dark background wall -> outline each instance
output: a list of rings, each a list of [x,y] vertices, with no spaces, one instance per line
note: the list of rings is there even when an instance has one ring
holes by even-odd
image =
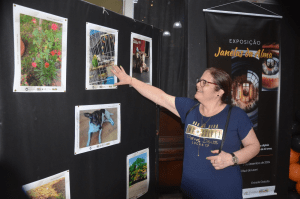
[[[152,25],[164,31],[169,31],[171,35],[170,37],[162,37],[161,56],[161,65],[159,77],[160,77],[160,88],[170,95],[177,96],[186,96],[187,88],[187,67],[185,63],[186,59],[186,51],[185,28],[184,24],[185,20],[185,0],[140,0],[134,4],[134,19],[138,20],[144,23]],[[178,22],[179,20],[184,27],[177,29],[173,27],[174,22]]]
[[[187,66],[185,65],[186,59],[186,42],[185,35],[186,31],[185,20],[185,0],[140,0],[134,4],[134,18],[142,22],[158,27],[162,32],[169,31],[171,36],[162,36],[161,55],[161,64],[159,76],[160,80],[159,87],[167,93],[174,96],[186,96],[187,88]],[[182,172],[183,148],[183,126],[179,118],[165,108],[159,108],[159,130],[158,171],[158,185],[157,189],[160,194],[179,192],[179,187],[181,182]],[[173,28],[173,24],[178,21],[182,24],[182,28]]]
[[[168,53],[162,53],[162,60],[167,60],[162,65],[160,76],[162,80],[160,85],[163,90],[172,95],[179,96],[185,96],[193,98],[195,91],[195,79],[199,77],[207,67],[206,56],[206,31],[204,13],[202,10],[213,7],[234,2],[234,0],[217,0],[213,1],[209,0],[187,0],[183,1],[167,0],[139,0],[135,7],[135,18],[146,23],[155,25],[164,31],[167,30],[171,32],[171,37],[162,37],[163,44],[162,48]],[[299,103],[300,97],[300,83],[298,83],[300,68],[296,66],[299,61],[299,32],[298,12],[293,1],[267,0],[254,0],[250,2],[283,16],[281,27],[281,64],[282,68],[281,75],[281,82],[279,120],[279,128],[276,137],[278,143],[277,154],[277,172],[273,174],[278,179],[276,184],[278,196],[270,196],[267,198],[287,198],[288,171],[291,134],[291,129],[295,119],[295,113],[300,107]],[[271,14],[261,9],[255,9],[246,7],[241,10],[235,10],[239,11],[252,13]],[[180,30],[173,29],[172,26],[175,21],[181,21],[184,27]],[[184,39],[184,51],[182,51],[182,40],[178,39],[178,32]],[[184,57],[184,64],[180,61]]]
[[[127,86],[121,86],[116,89],[94,90],[85,90],[86,22],[97,24],[119,30],[118,62],[129,74],[130,56],[130,34],[134,32],[152,38],[153,50],[153,85],[157,87],[157,72],[160,52],[159,44],[160,30],[154,27],[133,20],[113,12],[103,13],[103,9],[88,3],[76,0],[59,1],[19,0],[14,1],[6,0],[0,2],[0,32],[1,38],[0,65],[0,157],[1,173],[5,174],[0,177],[1,182],[6,185],[2,196],[11,195],[7,198],[21,198],[15,195],[20,192],[21,186],[56,174],[66,170],[70,171],[71,198],[126,198],[126,156],[142,149],[149,148],[150,158],[150,178],[149,191],[142,197],[151,199],[155,198],[155,154],[156,108],[155,104],[144,98],[132,88]],[[14,66],[13,31],[13,3],[59,16],[68,18],[67,61],[67,86],[65,93],[13,93]],[[75,106],[80,105],[109,104],[107,103],[121,103],[121,143],[108,147],[74,156],[75,114]]]
[[[280,102],[279,122],[279,132],[276,136],[278,142],[277,155],[277,172],[273,174],[277,176],[276,191],[279,195],[275,196],[270,196],[266,198],[287,198],[287,192],[290,144],[291,136],[291,128],[293,121],[295,109],[297,105],[293,106],[294,100],[299,99],[299,84],[294,84],[293,77],[298,75],[294,75],[294,67],[297,62],[296,53],[299,48],[299,39],[297,35],[298,29],[295,18],[294,18],[297,12],[288,1],[283,2],[277,2],[273,1],[272,4],[257,4],[271,11],[283,16],[281,30],[281,79]],[[186,2],[187,24],[187,55],[188,77],[187,96],[193,98],[195,91],[195,79],[199,77],[207,67],[206,56],[206,45],[205,34],[206,34],[204,13],[201,10],[232,2],[232,1],[221,0],[217,1],[204,0],[200,1],[188,0]],[[242,10],[232,10],[252,13],[263,12],[258,9],[250,9],[246,7]],[[298,95],[292,96],[298,93]]]

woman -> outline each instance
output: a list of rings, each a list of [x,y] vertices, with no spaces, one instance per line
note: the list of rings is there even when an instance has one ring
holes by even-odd
[[[146,58],[145,52],[140,52],[140,59],[141,57],[140,61],[139,65],[140,63],[140,73],[144,72],[142,71],[149,72],[149,66],[148,68],[145,62],[145,56]]]
[[[140,73],[147,72],[149,71],[149,67],[147,67],[145,61],[145,56],[146,58],[145,52],[140,51],[138,52],[137,53],[138,56],[136,56],[136,63],[133,69],[134,69],[134,72],[138,72]]]
[[[144,83],[127,75],[122,67],[114,66],[112,71],[121,81],[115,85],[122,85],[129,84],[145,97],[151,100],[155,103],[166,108],[181,118],[186,130],[185,135],[183,170],[181,186],[185,198],[200,199],[242,199],[242,179],[239,166],[232,166],[239,164],[244,164],[257,155],[260,150],[260,145],[258,140],[252,127],[253,125],[245,112],[241,109],[237,107],[232,108],[231,114],[225,141],[221,154],[218,150],[220,146],[229,108],[225,101],[229,97],[231,88],[231,80],[229,75],[222,70],[214,68],[210,68],[205,71],[202,76],[197,82],[197,89],[195,97],[200,104],[186,115],[187,113],[197,102],[191,99],[171,96],[159,89]],[[240,147],[242,142],[243,148]]]

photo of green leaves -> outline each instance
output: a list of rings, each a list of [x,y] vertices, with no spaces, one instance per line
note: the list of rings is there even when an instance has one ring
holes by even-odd
[[[150,176],[149,169],[149,149],[145,149],[132,154],[131,154],[127,156],[127,187],[127,199],[135,199],[140,197],[145,194],[148,190],[149,184],[149,174]]]
[[[129,186],[131,186],[136,183],[141,181],[147,179],[147,164],[145,160],[147,158],[139,157],[131,164],[131,166],[129,168]],[[140,156],[144,155],[145,156],[147,154],[143,154]]]

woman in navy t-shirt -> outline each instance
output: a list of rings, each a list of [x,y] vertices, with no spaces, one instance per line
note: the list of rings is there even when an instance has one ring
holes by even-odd
[[[240,169],[238,164],[243,164],[247,162],[259,153],[260,145],[253,129],[252,124],[246,113],[241,109],[237,107],[233,107],[231,113],[225,141],[221,153],[218,152],[221,144],[229,107],[226,103],[226,98],[230,97],[231,85],[231,78],[225,71],[211,67],[206,70],[196,84],[197,90],[195,96],[196,101],[188,98],[175,97],[167,94],[162,90],[142,82],[127,75],[122,67],[114,66],[112,72],[119,78],[120,82],[114,85],[124,85],[129,84],[145,97],[151,100],[155,103],[166,108],[181,118],[182,122],[185,123],[184,150],[183,172],[181,186],[184,194],[184,198],[201,199],[242,199],[242,179]],[[189,112],[192,107],[194,108]]]

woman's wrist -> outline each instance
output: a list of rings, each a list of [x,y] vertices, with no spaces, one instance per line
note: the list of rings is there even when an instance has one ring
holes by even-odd
[[[133,86],[133,80],[136,78],[131,77],[131,79],[129,85],[132,86]]]

